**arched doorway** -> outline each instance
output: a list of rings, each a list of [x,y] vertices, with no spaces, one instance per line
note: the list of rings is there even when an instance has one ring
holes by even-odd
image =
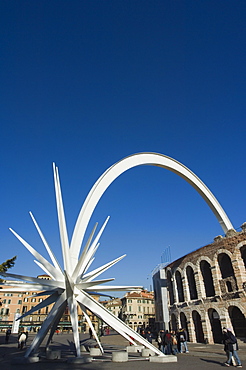
[[[175,314],[172,313],[171,316],[171,329],[175,331],[177,331],[178,328],[177,325],[178,327],[177,323],[177,319],[175,315]]]
[[[188,266],[186,269],[187,278],[188,282],[190,297],[191,300],[197,299],[198,298],[196,284],[194,274],[194,272],[191,266]]]
[[[246,320],[244,315],[238,307],[234,306],[230,306],[228,310],[231,321],[236,337],[243,338],[245,338],[246,336]]]
[[[187,319],[184,313],[182,311],[180,314],[180,319],[181,327],[186,330],[188,337],[188,342],[189,340],[189,333],[188,328]]]
[[[220,317],[218,313],[215,309],[210,308],[208,311],[208,314],[211,326],[213,337],[214,343],[222,343],[222,329],[221,324]]]
[[[221,271],[222,279],[229,277],[234,276],[234,272],[230,257],[225,253],[220,253],[218,257],[219,266]]]
[[[180,302],[184,302],[184,293],[182,280],[181,275],[182,274],[178,271],[176,271],[175,276],[177,288],[178,294],[178,301]]]
[[[214,286],[213,279],[211,271],[211,267],[209,263],[205,260],[202,260],[200,263],[200,267],[202,274],[206,295],[206,297],[211,297],[215,295],[215,291]]]
[[[167,271],[167,286],[169,295],[169,299],[170,305],[173,305],[174,303],[174,298],[173,285],[173,281],[172,281],[173,279],[171,274],[170,271]]]
[[[197,343],[205,343],[204,336],[202,325],[201,318],[200,314],[196,311],[193,311],[192,314],[193,321],[194,323],[196,338]]]
[[[218,261],[222,277],[223,280],[225,285],[225,292],[230,292],[234,291],[238,289],[237,286],[236,278],[234,272],[234,270],[232,264],[231,259],[226,253],[222,253],[218,255]]]
[[[244,245],[244,246],[240,248],[241,256],[243,260],[245,268],[246,268],[246,245]]]

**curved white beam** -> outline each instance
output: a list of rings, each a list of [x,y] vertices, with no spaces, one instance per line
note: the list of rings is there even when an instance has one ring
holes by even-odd
[[[104,193],[109,186],[116,178],[129,169],[141,165],[151,165],[161,167],[169,170],[177,174],[189,183],[202,197],[204,199],[215,215],[225,233],[233,227],[229,219],[220,204],[205,184],[188,168],[174,159],[162,154],[154,153],[139,153],[127,157],[116,163],[106,170],[93,186],[86,199],[81,209],[75,226],[70,247],[71,255],[73,259],[73,263],[77,263],[79,253],[86,229],[92,214],[97,204]]]

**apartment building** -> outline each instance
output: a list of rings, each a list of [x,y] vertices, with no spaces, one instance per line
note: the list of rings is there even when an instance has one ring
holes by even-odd
[[[40,309],[25,317],[20,320],[17,320],[18,318],[46,299],[49,295],[35,296],[35,294],[40,292],[31,292],[21,291],[15,292],[1,291],[0,287],[0,331],[6,331],[7,328],[11,328],[12,332],[16,333],[21,329],[32,331],[36,332],[40,327],[53,307],[53,304]],[[69,311],[67,307],[59,323],[58,328],[62,331],[69,331],[72,329],[70,319]],[[79,330],[85,332],[89,330],[88,324],[85,320],[83,313],[80,307],[78,305],[78,314]],[[98,326],[98,320],[95,315],[88,311],[87,313],[96,329]],[[11,289],[13,281],[4,281],[10,285],[4,285],[4,290]],[[37,277],[40,279],[51,279],[49,275],[44,274]],[[19,286],[21,287],[22,282],[19,282]],[[93,297],[98,300],[98,297]]]

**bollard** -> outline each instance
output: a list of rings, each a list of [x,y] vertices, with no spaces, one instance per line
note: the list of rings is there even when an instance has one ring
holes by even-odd
[[[128,360],[128,353],[126,352],[120,351],[122,352],[113,352],[112,355],[112,362],[127,362]]]
[[[140,352],[142,351],[142,349],[146,348],[142,345],[134,345],[132,346],[128,346],[127,345],[126,350],[129,354],[129,352],[135,352],[133,353]]]
[[[49,350],[47,351],[46,352],[46,358],[50,360],[60,359],[61,357],[61,350]]]
[[[141,353],[142,357],[155,356],[155,352],[152,350],[148,348],[143,348]]]
[[[100,348],[90,348],[90,355],[93,356],[101,356],[102,354]]]

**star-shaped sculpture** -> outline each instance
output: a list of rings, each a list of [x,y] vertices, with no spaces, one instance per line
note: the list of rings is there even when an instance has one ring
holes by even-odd
[[[69,308],[75,346],[77,356],[81,356],[78,326],[77,304],[80,306],[102,353],[103,349],[90,319],[87,313],[87,309],[97,316],[129,341],[136,345],[136,341],[153,350],[159,355],[164,355],[159,350],[132,329],[93,298],[91,294],[100,294],[100,292],[117,291],[127,291],[141,289],[141,287],[131,286],[117,286],[101,285],[115,279],[106,279],[96,280],[97,277],[126,256],[124,255],[98,268],[88,272],[89,268],[94,260],[94,256],[99,246],[99,240],[104,230],[109,219],[109,216],[94,239],[97,223],[94,227],[82,252],[79,256],[79,249],[75,253],[78,257],[74,256],[74,249],[69,243],[64,210],[58,170],[54,163],[53,167],[57,210],[64,268],[61,267],[46,240],[39,226],[32,213],[30,212],[31,217],[45,247],[50,257],[52,264],[47,260],[19,235],[14,230],[10,229],[11,231],[35,258],[35,263],[47,274],[51,277],[51,280],[42,280],[27,276],[8,273],[2,273],[3,276],[16,279],[22,281],[13,281],[12,286],[16,287],[1,291],[15,292],[22,291],[38,292],[35,296],[49,295],[46,299],[18,318],[19,320],[44,307],[54,304],[49,314],[43,323],[41,328],[30,346],[25,353],[25,357],[31,356],[38,348],[49,331],[47,346],[48,346],[63,314],[67,306]]]

